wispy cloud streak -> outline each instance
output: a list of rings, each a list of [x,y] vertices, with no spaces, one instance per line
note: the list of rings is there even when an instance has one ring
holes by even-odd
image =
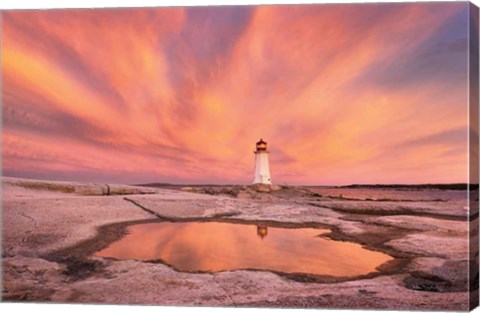
[[[458,182],[467,180],[467,23],[468,5],[464,3],[408,3],[402,4],[257,6],[185,8],[25,11],[2,12],[3,138],[4,175],[54,179],[124,182],[167,181],[177,183],[249,183],[253,172],[253,145],[260,136],[270,143],[273,180],[278,183],[307,184]]]

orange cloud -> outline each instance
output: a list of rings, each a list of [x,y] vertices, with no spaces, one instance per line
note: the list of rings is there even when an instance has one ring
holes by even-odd
[[[449,182],[467,181],[467,139],[460,130],[467,128],[466,45],[467,5],[462,3],[421,3],[412,4],[317,5],[96,10],[4,11],[2,21],[2,43],[4,171],[7,175],[55,179],[136,182],[160,181],[183,182],[249,183],[253,172],[253,144],[261,136],[270,143],[273,180],[278,183],[315,184]]]

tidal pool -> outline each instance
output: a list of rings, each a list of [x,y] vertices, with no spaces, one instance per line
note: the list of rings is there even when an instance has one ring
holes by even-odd
[[[303,228],[286,228],[216,222],[161,222],[135,225],[128,227],[128,235],[103,250],[97,252],[96,256],[120,259],[151,260],[160,260],[181,271],[193,272],[197,271],[212,272],[245,269],[267,270],[276,272],[326,275],[340,277],[351,277],[375,272],[376,267],[392,259],[389,255],[365,249],[359,244],[331,240],[318,235],[328,233],[329,229]]]

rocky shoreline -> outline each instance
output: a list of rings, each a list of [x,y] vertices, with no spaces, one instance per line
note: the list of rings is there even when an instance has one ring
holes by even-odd
[[[3,280],[2,301],[15,301],[179,305],[302,307],[468,310],[470,301],[468,268],[479,261],[468,257],[468,235],[478,236],[478,223],[470,223],[466,190],[366,190],[334,188],[273,186],[184,187],[179,190],[169,187],[158,188],[134,186],[46,182],[3,177],[3,239],[2,268]],[[94,257],[94,253],[125,235],[127,226],[141,222],[220,221],[232,223],[261,223],[275,227],[314,227],[331,229],[326,236],[332,239],[358,243],[369,249],[387,253],[395,259],[378,267],[377,271],[360,277],[327,277],[244,270],[209,273],[189,273],[177,271],[170,264]]]

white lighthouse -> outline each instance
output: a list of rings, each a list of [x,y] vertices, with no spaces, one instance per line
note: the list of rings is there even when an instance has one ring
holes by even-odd
[[[256,151],[254,151],[255,155],[255,169],[254,184],[267,184],[271,185],[271,180],[269,166],[269,162],[268,157],[269,151],[267,151],[267,143],[261,139],[256,144]]]

